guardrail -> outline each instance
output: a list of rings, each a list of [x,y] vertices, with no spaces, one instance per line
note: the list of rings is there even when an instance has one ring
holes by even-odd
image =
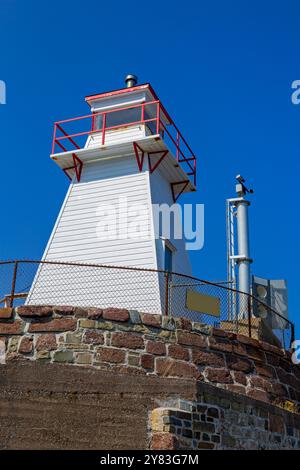
[[[126,128],[137,125],[145,125],[149,133],[153,135],[160,135],[176,159],[188,176],[192,178],[194,184],[196,187],[196,156],[178,128],[168,115],[159,99],[139,104],[121,107],[105,111],[59,121],[54,123],[54,129],[51,154],[66,152],[70,152],[85,148],[87,138],[96,134],[101,134],[100,145],[105,145],[107,141],[107,136],[110,132]]]
[[[177,273],[158,270],[119,266],[65,262],[30,260],[0,261],[0,303],[11,307],[23,304],[37,275],[43,267],[45,275],[43,292],[33,300],[35,304],[50,305],[55,297],[55,304],[94,307],[100,307],[109,301],[112,307],[121,307],[129,309],[137,309],[134,294],[138,289],[139,294],[138,309],[145,312],[161,313],[166,316],[187,318],[202,325],[209,325],[269,342],[288,350],[294,340],[294,324],[269,306],[253,296],[231,288],[223,283],[216,283]],[[269,312],[266,319],[257,318],[253,313],[259,303]],[[236,310],[232,311],[229,293],[234,294],[236,299]],[[160,302],[154,295],[150,295],[159,284]],[[118,292],[122,292],[121,306],[114,304],[118,301]],[[200,302],[200,311],[195,302]],[[276,328],[271,327],[275,324]]]

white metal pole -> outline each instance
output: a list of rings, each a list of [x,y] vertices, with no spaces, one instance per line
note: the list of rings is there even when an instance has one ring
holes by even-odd
[[[246,293],[250,293],[250,258],[249,239],[248,216],[248,206],[250,205],[249,201],[243,200],[237,204],[237,218],[238,240],[238,247],[240,259],[239,264],[239,290],[240,290]]]
[[[248,207],[251,203],[242,197],[237,203],[237,223],[238,245],[238,258],[239,290],[247,294],[250,294],[250,264],[252,261],[250,258],[249,237],[248,216]],[[240,298],[240,302],[239,308],[240,316],[244,317],[246,313],[248,308],[247,301],[247,296],[243,296],[241,293]]]
[[[230,298],[229,312],[233,312],[232,319],[235,319],[238,326],[238,319],[246,318],[250,314],[249,309],[249,295],[251,292],[250,269],[250,265],[253,261],[250,257],[248,217],[248,209],[250,202],[244,198],[247,193],[253,194],[253,189],[247,189],[244,184],[245,180],[240,174],[235,177],[237,181],[236,188],[237,197],[233,198],[227,199],[227,240],[228,274],[228,281],[234,284],[231,286],[236,290],[236,280],[238,277],[238,290],[242,292],[237,296],[235,291]],[[236,249],[235,236],[237,234],[237,247]],[[238,271],[238,275],[236,277],[236,267]]]

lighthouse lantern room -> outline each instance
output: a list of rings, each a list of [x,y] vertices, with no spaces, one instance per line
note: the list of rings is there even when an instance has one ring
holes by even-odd
[[[76,269],[69,266],[58,270],[55,264],[42,264],[38,269],[27,300],[28,304],[76,305],[81,306],[106,307],[113,306],[161,314],[165,309],[165,297],[162,278],[156,270],[175,271],[185,274],[192,274],[184,239],[175,239],[173,235],[165,236],[153,211],[153,205],[165,204],[172,206],[182,194],[196,190],[196,158],[190,147],[159,99],[150,84],[137,85],[135,76],[129,74],[126,78],[126,88],[85,97],[90,110],[88,115],[55,122],[51,158],[64,172],[70,180],[70,185],[43,256],[43,261],[81,263],[86,265]],[[119,216],[114,233],[108,233],[106,239],[99,231],[104,219],[103,207],[118,207]],[[137,217],[136,208],[141,206],[145,208],[142,216]],[[135,236],[137,219],[142,230]],[[99,264],[105,266],[116,266],[120,269],[99,268]],[[134,268],[144,268],[144,281],[141,272]],[[124,236],[125,217],[127,230]]]

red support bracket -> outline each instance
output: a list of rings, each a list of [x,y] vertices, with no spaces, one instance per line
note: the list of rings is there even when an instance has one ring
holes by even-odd
[[[152,174],[157,168],[169,152],[168,150],[154,151],[150,152],[146,152],[135,142],[133,142],[133,146],[138,166],[140,172],[143,168],[145,154],[147,153],[148,159],[148,163],[150,174]],[[180,196],[185,190],[191,181],[189,180],[180,181],[171,183],[170,182],[173,200],[175,203]],[[161,155],[153,166],[152,166],[150,157],[154,155]],[[187,174],[193,176],[195,181],[196,173],[195,169]],[[175,187],[181,185],[180,191],[175,195]]]
[[[173,199],[173,200],[175,203],[178,199],[190,182],[189,180],[185,180],[185,181],[171,183],[171,187]],[[183,185],[179,193],[175,194],[174,187],[178,185]]]
[[[136,158],[139,170],[140,171],[142,171],[143,167],[145,153],[141,147],[135,142],[133,142],[133,145]],[[141,152],[141,157],[140,159],[139,152]]]
[[[65,174],[69,179],[71,181],[72,181],[72,177],[69,175],[68,170],[69,170],[73,167],[67,167],[69,168],[64,168],[63,170]]]
[[[69,174],[68,171],[72,169],[73,170],[75,170],[76,178],[79,183],[80,180],[82,171],[83,163],[78,156],[74,153],[72,155],[74,165],[63,169],[64,172],[69,179],[72,180],[72,178]]]
[[[139,170],[140,171],[142,171],[144,162],[145,154],[147,153],[149,169],[151,174],[153,173],[168,153],[168,150],[156,151],[150,152],[146,152],[135,142],[133,142],[133,145],[136,158]],[[151,157],[154,155],[160,155],[160,157],[152,167],[151,163]]]
[[[83,164],[81,160],[79,159],[75,153],[72,154],[74,165],[74,167],[76,175],[77,180],[79,183],[81,176]],[[77,162],[78,164],[78,165],[76,164]]]
[[[150,174],[152,174],[162,161],[168,153],[168,150],[162,151],[164,150],[160,151],[148,152],[148,159]],[[151,160],[150,156],[154,155],[158,155],[156,154],[161,154],[161,156],[154,165],[152,168],[151,164]]]

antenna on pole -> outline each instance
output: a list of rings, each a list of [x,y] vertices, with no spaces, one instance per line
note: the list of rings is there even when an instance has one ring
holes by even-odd
[[[237,197],[228,199],[226,201],[227,243],[227,270],[228,282],[233,289],[237,289],[246,294],[250,294],[250,265],[253,261],[250,257],[249,234],[248,221],[248,209],[250,202],[245,199],[246,194],[253,194],[254,190],[246,188],[245,180],[240,174],[235,177],[237,181],[236,188]],[[241,294],[237,297],[236,292],[232,291],[228,293],[228,319],[236,322],[240,319],[246,317],[248,310],[247,296]]]

